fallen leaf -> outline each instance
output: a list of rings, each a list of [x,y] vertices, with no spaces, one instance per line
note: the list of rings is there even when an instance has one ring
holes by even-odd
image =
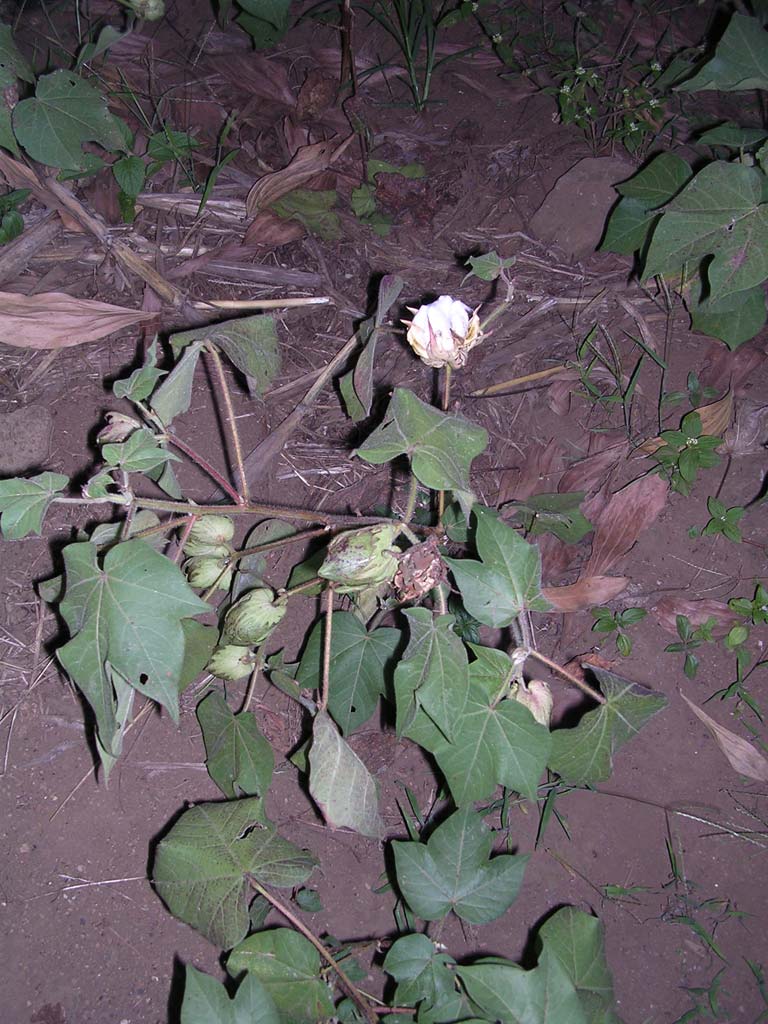
[[[581,547],[567,543],[552,534],[546,534],[537,539],[538,546],[541,554],[542,576],[548,579],[556,577],[568,569],[577,558],[581,559],[582,553]]]
[[[64,293],[50,292],[30,296],[0,291],[0,342],[16,347],[38,349],[57,349],[70,347],[99,339],[127,327],[153,319],[156,314],[74,297]]]
[[[278,216],[270,210],[260,210],[248,226],[243,239],[244,245],[259,248],[266,248],[273,249],[297,240],[303,237],[306,233],[304,226],[297,220],[290,220]]]
[[[328,140],[301,147],[287,166],[279,170],[265,175],[256,182],[249,192],[246,201],[246,209],[249,216],[254,216],[259,209],[269,206],[282,196],[305,184],[336,161],[355,137],[354,132],[340,142]]]
[[[647,475],[637,479],[612,495],[595,524],[595,531],[590,558],[583,572],[583,578],[602,575],[616,564],[633,546],[642,532],[654,522],[664,507],[668,492],[668,482],[658,475]]]
[[[725,635],[734,624],[739,621],[739,617],[723,602],[709,599],[695,600],[685,599],[678,595],[668,595],[660,600],[653,610],[659,624],[668,633],[677,636],[676,619],[678,615],[685,615],[694,627],[702,625],[711,617],[718,621],[713,635],[720,636]]]
[[[717,388],[721,387],[725,381],[730,381],[730,387],[737,398],[744,393],[744,384],[749,381],[756,369],[764,363],[766,355],[765,344],[753,339],[734,351],[730,350],[720,342],[713,341],[708,356],[708,365],[699,376],[702,385]]]
[[[582,491],[588,494],[599,489],[605,481],[613,469],[624,456],[627,450],[628,446],[626,441],[622,441],[602,450],[589,455],[570,465],[563,475],[558,486],[558,490],[565,493],[572,491]]]
[[[542,596],[553,606],[554,610],[565,613],[579,611],[608,602],[613,599],[626,588],[630,581],[628,577],[595,576],[583,578],[571,585],[556,587],[542,588]]]
[[[584,654],[578,655],[568,661],[563,667],[572,675],[584,682],[589,682],[585,666],[599,668],[610,672],[616,664],[616,659],[608,659],[594,652],[589,652]]]
[[[749,742],[722,726],[689,700],[683,693],[679,694],[707,729],[734,770],[740,774],[756,780],[764,782],[768,781],[768,760]]]
[[[743,400],[738,405],[734,423],[725,431],[723,448],[730,455],[736,457],[759,453],[763,451],[768,433],[768,426],[765,421],[768,416],[768,405],[749,400]]]
[[[338,76],[328,76],[320,68],[314,68],[309,71],[305,80],[300,89],[296,105],[295,116],[298,122],[313,121],[333,104],[339,87]]]
[[[555,380],[546,390],[546,400],[549,407],[556,416],[565,416],[569,412],[571,396],[573,392],[573,385],[571,381],[565,380]]]
[[[556,481],[561,471],[563,454],[559,444],[552,438],[546,444],[534,443],[526,450],[523,468],[515,467],[501,473],[497,504],[501,505],[510,500],[522,501],[539,492],[552,493],[556,488]]]
[[[700,416],[702,429],[702,433],[713,436],[722,436],[730,425],[733,407],[733,391],[729,388],[725,395],[716,402],[701,406],[695,410]]]

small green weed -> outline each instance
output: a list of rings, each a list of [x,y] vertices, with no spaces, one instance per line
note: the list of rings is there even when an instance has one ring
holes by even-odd
[[[701,532],[702,536],[722,535],[727,539],[735,543],[740,543],[742,539],[739,523],[747,510],[741,506],[726,507],[720,500],[711,496],[707,500],[707,507],[711,517]]]
[[[684,416],[679,430],[665,430],[660,435],[660,439],[663,443],[651,456],[660,464],[657,471],[668,476],[672,489],[684,495],[689,495],[700,470],[714,467],[721,461],[716,449],[723,443],[720,437],[703,434],[701,418],[698,412],[693,411]]]
[[[615,640],[617,651],[624,657],[630,656],[632,649],[632,641],[626,630],[630,627],[637,624],[647,616],[647,610],[637,607],[631,607],[614,614],[609,608],[602,606],[591,609],[591,613],[595,620],[592,627],[594,632],[609,633],[616,632]]]
[[[713,631],[717,620],[712,616],[703,624],[694,628],[686,615],[676,615],[676,627],[680,640],[666,646],[664,650],[670,653],[684,653],[683,673],[690,679],[695,678],[699,665],[699,657],[691,652],[705,643],[714,642]]]

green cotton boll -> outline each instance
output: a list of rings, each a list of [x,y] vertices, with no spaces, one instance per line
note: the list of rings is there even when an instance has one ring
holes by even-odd
[[[207,666],[207,670],[217,677],[232,682],[237,681],[249,675],[252,670],[255,660],[253,652],[247,647],[235,645],[223,645],[215,649]]]
[[[280,622],[286,613],[287,604],[275,604],[273,592],[268,588],[258,588],[247,593],[236,601],[225,614],[222,635],[226,642],[237,645],[257,645],[263,642]]]
[[[199,589],[205,589],[215,585],[218,590],[228,590],[232,577],[232,569],[227,566],[227,557],[212,557],[208,555],[189,558],[186,562],[184,567],[190,586]]]
[[[165,13],[165,4],[164,0],[126,0],[127,7],[134,13],[137,18],[143,19],[149,21],[155,21],[161,19]]]
[[[191,553],[204,553],[192,551],[191,545],[226,545],[232,540],[234,533],[234,522],[230,517],[222,515],[205,515],[197,520],[190,530],[187,543],[187,550]]]
[[[185,554],[190,557],[195,556],[200,556],[219,559],[228,557],[231,553],[229,546],[225,544],[212,544],[205,542],[188,541],[185,545]]]
[[[318,572],[319,576],[334,583],[337,593],[351,593],[391,581],[398,567],[398,559],[392,549],[400,527],[380,524],[370,527],[341,533],[329,544],[327,555]]]

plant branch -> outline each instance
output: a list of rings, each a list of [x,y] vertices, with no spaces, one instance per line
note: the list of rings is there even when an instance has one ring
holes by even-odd
[[[269,542],[239,550],[233,553],[231,557],[231,561],[237,561],[243,558],[277,549],[288,544],[306,540],[329,533],[329,526],[323,526],[315,529],[303,531]]]
[[[329,583],[326,593],[325,614],[325,625],[320,697],[318,705],[318,711],[325,712],[327,707],[328,697],[331,654],[333,601],[334,595],[334,588],[333,583]]]
[[[418,480],[412,471],[411,476],[405,510],[402,517],[402,522],[406,524],[410,523],[414,513],[418,491]]]
[[[249,500],[248,482],[246,476],[242,449],[230,392],[221,358],[215,346],[209,343],[206,347],[206,351],[214,363],[223,401],[226,409],[227,418],[240,484],[241,491],[238,500],[242,504],[247,504]]]
[[[182,439],[171,433],[166,433],[165,438],[168,442],[180,450],[195,464],[201,469],[233,500],[242,505],[242,497],[216,469],[201,455],[193,449]]]
[[[341,986],[369,1024],[378,1024],[376,1012],[368,1003],[362,994],[351,981],[329,950],[297,916],[280,900],[274,896],[252,876],[248,875],[248,879],[251,886],[261,895],[295,928],[311,943],[338,976]]]
[[[263,658],[258,654],[256,660],[252,669],[242,703],[238,713],[239,714],[247,712],[251,702],[259,674],[263,666]]]
[[[537,660],[548,667],[554,672],[560,675],[576,686],[598,703],[605,704],[606,700],[604,696],[588,684],[549,658],[534,649],[528,648],[527,655]]]

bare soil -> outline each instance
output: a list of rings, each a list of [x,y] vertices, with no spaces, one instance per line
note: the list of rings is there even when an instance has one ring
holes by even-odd
[[[291,411],[309,384],[301,379],[327,362],[351,334],[383,273],[401,274],[408,306],[446,292],[491,308],[497,287],[472,279],[462,287],[466,256],[491,249],[515,258],[513,310],[474,353],[455,385],[452,407],[490,430],[491,447],[475,464],[474,487],[488,505],[556,489],[564,470],[585,455],[626,439],[621,404],[589,403],[573,374],[480,400],[472,390],[575,360],[576,347],[595,323],[612,337],[630,372],[638,357],[638,332],[669,362],[666,390],[683,390],[690,371],[734,402],[732,419],[747,430],[746,413],[768,403],[765,334],[730,356],[721,344],[691,333],[683,306],[639,287],[626,260],[595,251],[577,260],[558,243],[530,235],[530,220],[560,176],[593,152],[578,131],[557,123],[555,101],[518,76],[499,77],[500,66],[487,46],[437,72],[433,103],[416,115],[393,75],[375,76],[360,88],[359,104],[381,160],[423,163],[426,178],[389,180],[381,197],[395,221],[391,235],[381,239],[346,214],[337,240],[302,239],[229,255],[275,271],[314,274],[317,286],[240,283],[214,271],[186,272],[180,246],[239,246],[246,226],[208,216],[197,225],[172,210],[143,209],[132,229],[116,227],[114,184],[109,177],[72,186],[85,205],[108,220],[114,232],[169,246],[156,265],[196,299],[234,299],[331,294],[330,306],[279,315],[283,371],[262,403],[232,377],[244,443],[251,450]],[[592,632],[589,610],[537,617],[537,643],[561,665],[588,654],[666,695],[670,704],[617,756],[614,776],[598,791],[564,795],[537,846],[537,807],[521,803],[511,814],[511,841],[532,856],[521,895],[509,913],[481,929],[450,919],[438,936],[455,957],[494,953],[531,963],[531,931],[553,909],[567,903],[597,913],[603,923],[620,1016],[629,1024],[672,1024],[692,1007],[722,969],[717,1015],[690,1018],[750,1023],[766,1017],[766,1002],[746,961],[767,965],[766,786],[737,775],[679,693],[699,705],[734,679],[734,658],[719,645],[701,648],[701,668],[692,682],[682,674],[682,656],[663,652],[674,638],[662,602],[750,596],[765,571],[766,533],[760,510],[746,514],[741,544],[688,534],[708,521],[706,498],[717,493],[728,506],[749,504],[763,487],[766,433],[758,419],[754,444],[701,475],[690,498],[671,493],[661,514],[610,572],[630,579],[612,608],[642,607],[649,615],[632,630],[632,656],[619,658],[612,638]],[[32,587],[56,571],[60,549],[83,524],[76,509],[55,507],[45,537],[3,544],[0,617],[0,763],[2,767],[2,1018],[10,1024],[156,1024],[177,1020],[185,963],[223,977],[219,951],[168,914],[147,880],[154,844],[187,803],[217,798],[219,791],[207,776],[193,696],[185,696],[180,726],[153,712],[131,734],[108,788],[94,773],[87,715],[54,661],[61,625]],[[228,110],[239,109],[238,156],[218,181],[241,200],[260,174],[288,163],[292,145],[349,132],[344,114],[330,105],[290,129],[241,31],[219,31],[205,3],[171,4],[165,22],[145,26],[114,64],[143,88],[148,68],[175,88],[164,114],[176,129],[196,128],[208,156]],[[267,803],[270,816],[289,839],[311,850],[325,867],[313,876],[324,910],[306,918],[312,929],[350,941],[394,936],[391,893],[380,893],[383,851],[377,842],[325,828],[287,758],[302,733],[297,706],[264,683],[254,706],[260,726],[276,749],[279,766]],[[349,452],[377,420],[393,386],[403,384],[428,398],[436,383],[395,332],[381,343],[372,420],[357,428],[344,416],[335,387],[326,389],[278,458],[258,477],[258,496],[264,500],[347,513],[402,500],[390,467],[368,467]],[[130,330],[107,340],[63,350],[53,358],[0,344],[0,413],[45,409],[53,420],[49,440],[26,469],[50,468],[82,481],[94,459],[93,430],[106,408],[118,408],[108,386],[140,357],[147,338]],[[60,290],[135,307],[158,308],[102,251],[70,258],[79,237],[69,227],[59,246],[2,288],[22,292]],[[403,784],[428,808],[438,786],[435,770],[418,748],[371,721],[352,742],[379,781],[388,838],[403,837]],[[295,96],[312,70],[337,74],[338,46],[333,29],[304,23],[268,56]],[[217,417],[202,378],[191,409],[176,425],[188,442],[218,466],[227,465]],[[632,438],[654,437],[660,373],[647,361],[632,409]],[[589,557],[589,538],[571,550],[545,543],[545,583],[573,583]],[[763,747],[763,724],[742,702],[712,700],[705,708],[722,725]],[[314,598],[302,598],[304,621],[280,627],[272,642],[293,658],[318,610]],[[322,185],[346,194],[361,178],[356,141]],[[637,453],[589,492],[598,501],[648,469]],[[699,41],[705,15],[695,5],[674,14],[675,45]],[[586,218],[604,218],[606,211],[564,205],[563,238]],[[180,473],[187,494],[204,499],[211,484],[187,466]],[[21,20],[20,39],[32,50],[44,27],[35,12]],[[642,14],[644,36],[657,38],[670,19],[660,11]],[[757,670],[748,682],[755,701],[768,710],[767,678]],[[381,41],[360,29],[358,57],[371,61]],[[478,41],[477,31],[464,24],[446,38],[452,45]],[[277,584],[287,579],[291,556],[282,554],[271,566]],[[609,32],[621,34],[632,12],[618,5]],[[63,39],[72,37],[72,15],[59,12],[54,22]],[[573,691],[553,680],[559,708],[573,701]],[[151,188],[172,193],[184,182],[160,177]],[[634,890],[608,899],[606,884]],[[764,639],[756,629],[751,644],[758,655]],[[483,643],[505,641],[483,628]]]

